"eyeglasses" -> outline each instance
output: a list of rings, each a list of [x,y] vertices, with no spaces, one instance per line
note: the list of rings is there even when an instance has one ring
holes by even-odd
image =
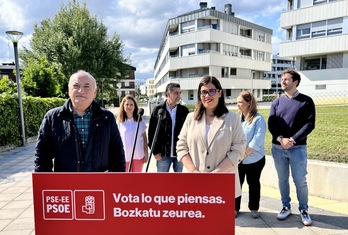
[[[210,96],[214,96],[215,95],[218,90],[219,92],[219,89],[211,89],[207,90],[201,90],[200,93],[201,96],[206,96],[208,94]]]

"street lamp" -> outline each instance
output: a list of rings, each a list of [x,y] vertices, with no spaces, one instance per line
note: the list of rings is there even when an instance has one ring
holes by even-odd
[[[101,105],[104,109],[104,105],[103,90],[103,83],[105,79],[106,78],[102,78],[100,79],[101,83]]]
[[[18,31],[6,31],[6,33],[8,37],[12,42],[14,47],[15,63],[16,69],[16,81],[18,97],[20,112],[21,135],[22,142],[22,146],[26,145],[25,144],[25,133],[24,118],[22,102],[21,90],[20,81],[20,73],[18,55],[18,42],[21,37],[22,37],[23,33]]]
[[[122,85],[119,81],[119,83],[117,83],[118,90],[119,102],[119,106],[120,108],[121,100],[121,89]]]

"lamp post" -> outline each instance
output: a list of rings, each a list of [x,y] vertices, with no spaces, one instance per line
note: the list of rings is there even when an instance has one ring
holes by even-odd
[[[100,79],[101,83],[101,105],[104,109],[104,105],[103,92],[103,83],[105,79],[106,78],[102,78]]]
[[[8,37],[12,42],[14,47],[15,63],[16,69],[16,81],[18,97],[20,112],[21,135],[22,146],[26,145],[25,144],[25,133],[24,118],[22,102],[21,90],[20,81],[20,73],[18,55],[18,42],[21,37],[22,37],[23,33],[18,31],[6,31],[6,33]]]
[[[117,83],[118,90],[119,102],[119,106],[120,108],[121,100],[121,89],[122,85],[119,81],[119,83]]]

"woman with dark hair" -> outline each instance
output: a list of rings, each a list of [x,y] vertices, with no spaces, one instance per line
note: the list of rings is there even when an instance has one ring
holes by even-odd
[[[215,77],[209,76],[205,76],[199,84],[197,97],[198,101],[194,112],[188,114],[179,136],[179,140],[177,143],[177,150],[178,158],[183,164],[187,172],[231,172],[235,173],[235,197],[241,196],[241,190],[238,171],[238,162],[242,159],[245,152],[246,140],[240,120],[237,114],[229,111],[226,106],[224,98],[223,90],[219,81]]]
[[[265,156],[264,143],[266,131],[266,124],[262,115],[258,113],[257,106],[257,102],[253,94],[247,91],[242,91],[237,98],[238,113],[240,114],[242,125],[247,140],[246,145],[246,149],[243,160],[238,167],[241,187],[244,184],[245,177],[249,186],[249,200],[248,207],[251,212],[251,217],[255,219],[260,217],[259,211],[258,213],[259,208],[261,189],[260,179],[262,170],[265,165]],[[235,203],[236,215],[238,215],[241,204],[241,196],[236,199]]]
[[[117,123],[120,133],[124,148],[126,160],[126,171],[129,171],[130,162],[131,158],[137,125],[138,117],[138,106],[136,101],[132,95],[126,95],[122,100],[120,106],[117,117]],[[140,120],[138,134],[133,159],[131,172],[142,172],[143,165],[147,162],[148,158],[148,151],[146,129],[147,127],[145,122],[141,117]]]

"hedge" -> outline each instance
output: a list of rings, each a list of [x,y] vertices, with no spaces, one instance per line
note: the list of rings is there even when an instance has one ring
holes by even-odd
[[[4,96],[0,96],[0,146],[6,146],[10,145],[21,146],[21,132],[20,119],[19,104],[17,95],[6,95]],[[51,98],[29,97],[23,97],[22,99],[24,118],[24,122],[26,138],[36,136],[38,132],[41,122],[46,112],[51,109],[62,105],[65,101],[65,99],[59,98]]]

